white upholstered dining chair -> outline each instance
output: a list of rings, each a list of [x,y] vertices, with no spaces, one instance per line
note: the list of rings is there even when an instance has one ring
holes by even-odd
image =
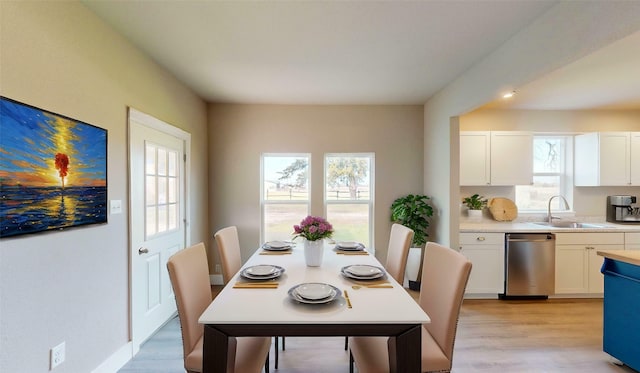
[[[198,322],[199,317],[211,302],[212,298],[206,250],[203,243],[199,243],[193,246],[181,250],[170,257],[167,264],[170,280],[175,294],[183,341],[184,365],[187,373],[202,372],[203,362],[203,350],[204,326]],[[269,369],[269,352],[271,344],[271,339],[267,337],[238,337],[230,341],[227,372],[248,373],[252,372],[256,373],[261,372],[263,365],[267,373]]]
[[[230,226],[218,230],[214,235],[217,244],[220,257],[224,283],[226,284],[242,267],[241,252],[238,233],[236,226]],[[275,353],[274,360],[275,369],[278,369],[279,361],[279,346],[278,337],[275,337]],[[282,341],[283,351],[285,348],[285,338],[282,336]]]
[[[431,322],[422,326],[421,340],[422,372],[449,372],[452,367],[455,338],[460,310],[472,265],[468,259],[458,252],[452,249],[432,242],[428,242],[425,249],[419,304],[430,317]],[[388,337],[349,337],[350,353],[350,372],[353,372],[353,365],[355,361],[359,373],[378,373],[389,372]]]

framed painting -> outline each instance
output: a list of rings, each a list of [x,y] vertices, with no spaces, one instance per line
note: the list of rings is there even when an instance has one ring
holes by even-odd
[[[107,130],[7,98],[0,96],[0,238],[93,224],[107,223]]]

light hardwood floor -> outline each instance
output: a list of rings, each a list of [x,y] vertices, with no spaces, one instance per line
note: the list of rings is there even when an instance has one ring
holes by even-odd
[[[483,300],[466,300],[462,308],[455,347],[453,372],[497,372],[501,373],[522,372],[606,372],[630,373],[634,370],[612,364],[608,355],[602,351],[602,300],[577,300],[517,301]],[[286,351],[280,351],[280,366],[277,372],[286,373],[305,373],[309,372],[326,373],[348,372],[348,353],[344,351],[344,337],[324,338],[300,338],[288,337],[286,341]],[[142,346],[140,353],[123,368],[119,373],[172,373],[183,372],[181,343],[179,323],[176,317],[171,321]],[[272,349],[271,366],[273,372],[274,362]],[[418,293],[411,292],[415,298]]]

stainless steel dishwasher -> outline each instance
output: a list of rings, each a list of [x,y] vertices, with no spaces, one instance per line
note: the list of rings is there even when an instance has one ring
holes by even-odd
[[[505,260],[505,297],[536,297],[545,298],[554,293],[555,283],[555,235],[550,233],[507,233],[506,237]]]

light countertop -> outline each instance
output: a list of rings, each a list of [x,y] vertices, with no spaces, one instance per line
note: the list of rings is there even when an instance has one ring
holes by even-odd
[[[602,228],[562,228],[539,225],[532,222],[501,222],[485,219],[478,222],[473,222],[468,220],[460,222],[460,227],[459,231],[462,233],[473,232],[488,232],[505,233],[516,232],[525,233],[548,232],[560,233],[567,232],[577,232],[581,233],[594,232],[640,232],[640,224],[616,224],[608,222],[588,222],[595,224],[602,225]]]
[[[601,250],[596,252],[597,254],[606,258],[624,262],[635,265],[640,266],[640,250]]]

